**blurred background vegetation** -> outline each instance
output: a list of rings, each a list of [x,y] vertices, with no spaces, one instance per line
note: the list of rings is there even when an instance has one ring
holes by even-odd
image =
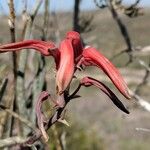
[[[20,41],[24,39],[40,39],[48,41],[51,40],[58,44],[64,37],[66,32],[74,29],[80,32],[84,42],[88,45],[92,45],[98,49],[117,66],[125,79],[131,91],[143,100],[150,103],[150,79],[149,75],[150,69],[150,9],[146,7],[142,9],[142,15],[138,13],[132,16],[127,15],[126,10],[122,11],[117,4],[117,8],[113,7],[126,29],[130,38],[132,49],[127,49],[129,48],[125,41],[126,38],[124,34],[120,32],[120,28],[117,22],[114,18],[109,5],[107,7],[107,1],[99,1],[91,0],[95,7],[93,10],[81,10],[80,5],[82,0],[72,1],[74,5],[69,11],[60,11],[50,10],[51,0],[44,0],[39,4],[44,8],[35,14],[34,9],[41,0],[34,0],[33,7],[26,5],[27,1],[23,0],[20,5],[22,9],[16,7],[15,28],[15,41]],[[131,101],[126,101],[117,91],[114,86],[110,83],[108,78],[104,76],[103,72],[100,72],[93,67],[91,67],[84,72],[77,72],[78,80],[84,75],[88,75],[92,74],[95,78],[105,82],[120,98],[130,111],[129,116],[114,107],[109,99],[101,92],[94,88],[82,88],[79,94],[83,97],[71,101],[67,107],[67,119],[70,125],[69,127],[63,125],[59,123],[55,125],[48,131],[50,138],[48,144],[36,142],[37,149],[76,150],[74,149],[85,150],[149,150],[150,144],[150,121],[149,110],[142,107],[139,101],[134,94]],[[13,59],[10,53],[0,54],[0,103],[12,110],[20,114],[13,100],[16,95],[23,100],[26,106],[26,111],[29,116],[21,115],[36,125],[34,112],[32,112],[34,102],[37,98],[37,96],[42,89],[46,89],[51,93],[53,93],[55,86],[54,76],[55,78],[54,61],[50,56],[45,58],[46,63],[43,66],[42,57],[35,52],[31,52],[25,50],[27,54],[21,52],[17,52],[18,71],[20,62],[25,61],[25,65],[24,72],[26,73],[23,80],[24,84],[26,98],[19,96],[14,94],[15,85],[13,74]],[[19,131],[20,123],[4,110],[0,110],[0,139],[6,139],[13,136],[22,135]],[[6,1],[2,0],[0,2],[1,9],[0,20],[0,44],[8,43],[12,42],[8,20],[10,19],[9,8]],[[51,106],[47,103],[43,106],[46,113],[51,114]],[[36,73],[40,67],[44,68],[38,77],[34,78]],[[132,4],[122,5],[120,1],[120,5],[128,8]],[[19,148],[11,145],[8,149],[16,149]],[[4,83],[8,85],[3,92]],[[24,24],[28,22],[29,30]],[[6,13],[3,7],[8,7]],[[62,6],[68,5],[66,3],[61,3]],[[44,78],[40,79],[44,72]],[[75,82],[72,88],[77,86]],[[16,0],[14,1],[15,7],[17,3]],[[140,7],[138,3],[135,8]],[[121,55],[116,55],[122,51]],[[137,128],[143,128],[138,131]],[[24,129],[29,133],[31,131]],[[0,140],[0,146],[3,141]],[[3,150],[8,148],[2,147]],[[33,117],[29,118],[30,114]],[[130,59],[131,54],[133,58]],[[6,3],[4,6],[2,3]],[[8,79],[8,83],[5,82]],[[25,59],[20,59],[25,57]]]

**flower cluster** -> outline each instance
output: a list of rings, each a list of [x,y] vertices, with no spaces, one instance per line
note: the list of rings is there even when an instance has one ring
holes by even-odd
[[[110,79],[123,96],[129,99],[130,97],[127,86],[124,80],[117,69],[115,67],[112,63],[97,50],[94,47],[90,46],[86,46],[84,47],[81,39],[80,34],[74,31],[69,31],[66,35],[66,37],[60,43],[59,47],[58,47],[52,42],[48,42],[37,40],[28,40],[9,44],[1,45],[0,48],[0,53],[11,51],[15,51],[23,49],[34,49],[40,52],[45,56],[53,56],[54,60],[55,60],[57,73],[56,74],[57,99],[55,102],[56,106],[60,108],[66,107],[65,106],[68,100],[75,97],[77,92],[81,86],[91,86],[93,85],[97,87],[105,93],[113,102],[116,106],[126,113],[130,113],[128,111],[114,93],[105,85],[99,81],[91,77],[85,77],[81,80],[78,88],[73,94],[69,95],[68,90],[71,82],[73,78],[74,74],[78,69],[81,70],[87,66],[95,66],[103,70],[103,71]],[[49,94],[44,92],[43,92],[40,97],[37,103],[36,109],[38,118],[38,123],[39,127],[45,136],[43,122],[45,121],[41,118],[43,117],[40,111],[42,101],[47,99]]]

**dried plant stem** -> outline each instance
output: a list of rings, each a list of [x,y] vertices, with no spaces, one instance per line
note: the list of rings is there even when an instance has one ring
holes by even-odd
[[[108,7],[111,13],[113,18],[116,22],[124,39],[127,46],[127,48],[130,52],[132,49],[132,45],[129,34],[128,33],[127,29],[123,22],[122,21],[119,17],[117,12],[114,7],[112,3],[114,2],[112,0],[108,0]]]
[[[14,1],[12,0],[8,0],[9,11],[10,13],[8,21],[9,26],[10,30],[11,38],[11,42],[15,42],[16,41],[15,34],[15,16]],[[17,53],[15,52],[14,51],[12,55],[13,61],[13,66],[14,78],[16,81],[17,75]]]
[[[15,42],[16,41],[15,32],[15,14],[14,1],[12,0],[8,0],[9,11],[9,15],[8,24],[10,29],[11,41],[11,42]],[[12,54],[13,67],[14,83],[14,96],[12,100],[9,102],[12,104],[9,104],[11,108],[9,109],[13,110],[15,109],[16,93],[16,88],[17,72],[17,54],[18,53],[14,52]],[[7,134],[5,135],[9,136],[12,135],[14,122],[14,120],[10,115],[10,118],[8,122],[6,123],[8,124],[7,129]]]
[[[28,52],[25,50],[26,51],[21,51],[19,59],[18,71],[17,84],[17,101],[19,112],[19,114],[23,116],[23,115],[27,117],[26,119],[28,119],[32,116],[28,115],[26,106],[26,102],[25,85],[25,71],[27,63]],[[37,0],[37,5],[35,7],[33,12],[30,16],[26,16],[26,22],[25,22],[26,24],[24,39],[29,39],[31,38],[33,26],[34,20],[41,5],[42,1],[43,0],[39,0],[38,2]],[[25,137],[30,131],[29,129],[24,126],[23,129],[22,133],[23,133]],[[34,109],[33,107],[32,109]]]
[[[143,109],[149,112],[150,112],[150,103],[145,100],[135,93],[131,91],[129,91],[132,97],[133,98],[137,101],[137,105],[138,104],[143,108],[145,108]]]
[[[31,118],[30,118],[36,125],[36,114],[34,106],[36,105],[36,102],[40,92],[42,91],[44,86],[46,86],[45,77],[46,70],[45,69],[45,58],[40,54],[36,54],[35,57],[36,57],[38,62],[36,75],[33,81],[33,88],[32,95],[33,93],[32,105],[33,107],[31,111]],[[46,30],[48,27],[48,8],[49,0],[45,0],[45,10],[44,15],[42,35],[42,40],[46,40],[46,36],[47,34]],[[35,68],[33,68],[34,70],[32,71],[35,71]]]
[[[2,105],[0,105],[0,109],[1,109],[8,113],[12,116],[19,120],[23,123],[30,128],[35,131],[37,130],[35,126],[29,121],[22,116],[21,116],[14,112],[10,109],[9,109]]]
[[[6,79],[4,79],[1,86],[0,87],[0,103],[4,95],[4,93],[6,90],[7,85],[8,81],[7,77]]]
[[[48,21],[49,17],[49,2],[50,4],[49,0],[45,0],[44,7],[44,15],[43,28],[42,26],[43,30],[42,40],[46,40],[46,37],[48,29],[48,23],[49,19]]]
[[[76,31],[80,31],[80,29],[78,28],[80,28],[79,24],[79,20],[80,8],[79,8],[81,0],[74,0],[74,4],[75,2],[74,6],[74,10],[73,23],[73,30]]]
[[[32,108],[30,116],[31,116],[31,120],[36,124],[36,115],[35,108],[34,108],[36,104],[36,102],[38,98],[39,94],[42,90],[44,86],[45,82],[45,59],[42,55],[38,54],[34,56],[37,56],[38,64],[37,73],[36,71],[36,76],[33,83],[33,89],[32,94],[33,92],[33,97],[32,104],[33,108]]]
[[[64,107],[60,108],[60,107],[56,109],[56,110],[52,116],[50,117],[48,121],[45,125],[44,127],[46,132],[52,125],[53,125],[57,122],[61,122],[59,121],[62,120],[64,116],[64,112],[67,105],[70,101],[70,97],[68,95],[64,94],[65,95],[64,100],[65,98],[65,103]],[[34,133],[32,137],[31,135],[28,139],[27,138],[25,142],[21,143],[20,142],[21,146],[25,146],[29,144],[32,144],[38,140],[42,137],[42,133],[39,131],[38,131]],[[78,86],[77,89],[79,88]],[[77,91],[79,90],[74,90]]]
[[[4,103],[3,100],[4,102],[3,96],[4,98],[4,93],[6,92],[6,88],[8,83],[8,79],[6,78],[7,79],[3,79],[2,85],[0,87],[0,103]],[[2,138],[4,129],[4,126],[6,122],[6,117],[7,119],[6,115],[7,114],[1,111],[0,122],[0,138]]]
[[[45,130],[47,130],[60,119],[61,119],[61,114],[62,116],[63,110],[64,110],[66,105],[62,108],[58,108],[56,111],[49,120],[47,124],[45,126]],[[35,132],[33,136],[32,136],[25,140],[27,141],[24,142],[20,144],[23,146],[25,146],[29,144],[32,144],[40,138],[41,138],[42,135],[40,131],[36,132]]]
[[[24,139],[20,137],[16,136],[14,137],[2,139],[0,141],[0,148],[10,147],[21,143],[26,141],[24,140],[26,139]]]

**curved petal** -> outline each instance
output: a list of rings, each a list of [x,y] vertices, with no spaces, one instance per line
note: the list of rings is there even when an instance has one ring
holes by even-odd
[[[23,41],[14,43],[4,44],[5,45],[0,45],[0,53],[8,52],[13,51],[17,51],[23,49],[34,49],[38,51],[45,56],[50,56],[50,55],[54,57],[56,65],[56,69],[58,68],[59,62],[59,53],[58,49],[53,42],[48,42],[37,40],[27,40]]]
[[[63,41],[62,41],[60,45],[59,52],[60,50],[60,62],[58,70],[56,77],[56,81],[58,89],[58,93],[61,94],[64,92],[69,85],[73,77],[74,71],[74,53],[72,45],[72,41],[68,39],[67,39]]]
[[[48,42],[37,40],[27,40],[23,41],[14,43],[4,44],[5,45],[0,45],[0,53],[2,53],[12,51],[17,51],[23,49],[35,49],[40,52],[44,55],[48,56],[53,54],[54,52],[52,51],[56,50],[57,50],[57,49],[54,43],[50,42]]]
[[[85,77],[80,81],[81,85],[86,86],[91,86],[93,85],[97,87],[105,93],[112,101],[119,109],[128,114],[129,114],[129,112],[122,103],[112,91],[105,85],[99,81],[93,78],[89,77]]]
[[[129,96],[128,88],[124,80],[119,72],[113,64],[105,57],[98,51],[94,48],[92,47],[88,47],[84,49],[82,54],[84,58],[83,62],[82,63],[87,66],[88,65],[94,65],[102,69],[111,80],[120,92],[128,99],[130,99],[130,94]]]

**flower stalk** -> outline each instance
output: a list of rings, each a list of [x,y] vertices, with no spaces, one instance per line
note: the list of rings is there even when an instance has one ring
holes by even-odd
[[[84,87],[94,86],[104,92],[117,107],[125,113],[129,114],[129,112],[113,91],[108,88],[105,84],[91,77],[85,77],[80,81],[79,85],[74,92],[70,95],[70,86],[76,70],[81,69],[85,66],[95,66],[103,71],[110,79],[119,91],[125,98],[130,99],[130,94],[129,96],[128,88],[123,78],[116,67],[103,55],[96,49],[92,46],[84,47],[81,39],[80,34],[74,31],[69,31],[66,35],[65,39],[61,41],[60,46],[57,48],[53,42],[46,42],[38,40],[28,40],[9,44],[1,45],[0,48],[0,53],[16,51],[26,48],[27,49],[34,49],[39,52],[45,56],[51,56],[54,58],[56,65],[56,93],[56,100],[52,100],[55,104],[55,108],[56,110],[54,114],[50,117],[49,121],[46,121],[41,109],[43,101],[47,100],[50,95],[49,93],[44,91],[40,95],[35,107],[36,109],[37,118],[38,126],[41,132],[35,136],[28,140],[28,143],[32,143],[42,135],[47,142],[48,136],[46,130],[50,127],[56,122],[60,122],[64,123],[63,113],[68,102],[75,98],[82,97],[79,95],[77,95],[81,87],[86,86]]]

